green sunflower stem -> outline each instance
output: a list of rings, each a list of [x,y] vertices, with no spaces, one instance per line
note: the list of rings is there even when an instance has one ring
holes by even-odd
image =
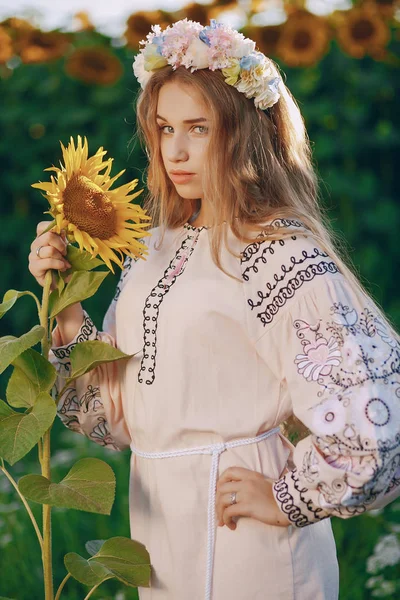
[[[61,593],[66,583],[71,576],[70,573],[67,573],[67,574],[61,583],[57,591],[56,595],[55,600],[59,600],[61,595]]]
[[[52,541],[51,518],[51,506],[44,504],[42,509],[43,513],[43,540],[42,559],[44,579],[45,600],[54,600],[53,576],[52,567]],[[49,331],[49,301],[50,289],[52,281],[52,270],[49,269],[46,273],[40,313],[40,323],[45,331],[41,345],[42,354],[47,360],[50,348]],[[51,479],[50,456],[50,438],[51,426],[42,438],[41,467],[41,472],[43,476],[50,480]]]

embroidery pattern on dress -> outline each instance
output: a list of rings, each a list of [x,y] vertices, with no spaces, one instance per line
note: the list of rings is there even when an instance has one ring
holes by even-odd
[[[97,419],[97,423],[89,435],[90,438],[100,445],[105,446],[112,446],[115,450],[119,450],[118,446],[114,442],[108,428],[108,424],[105,418],[100,415]]]
[[[88,314],[85,314],[83,323],[76,338],[76,341],[63,347],[55,348],[51,349],[60,363],[62,363],[64,368],[66,372],[70,372],[70,354],[76,344],[82,342],[95,339],[95,340],[100,339],[96,328],[92,320]]]
[[[297,475],[297,470],[293,469],[290,474],[294,487],[297,491],[302,502],[313,515],[315,520],[310,521],[308,517],[302,513],[299,506],[295,504],[294,497],[289,491],[289,487],[284,477],[276,481],[273,485],[277,499],[280,503],[281,509],[295,526],[300,528],[308,525],[316,521],[320,521],[330,516],[323,514],[323,509],[314,505],[311,500],[306,500],[304,495],[307,491],[306,487],[300,488],[299,481]]]
[[[86,391],[78,401],[75,387],[68,387],[63,394],[63,400],[58,411],[60,416],[68,417],[74,413],[80,413],[96,412],[103,407],[103,403],[100,397],[99,386],[92,386],[90,383],[87,387]]]
[[[400,422],[391,424],[392,414],[390,398],[398,402],[400,397],[400,342],[392,337],[385,323],[367,306],[360,312],[340,302],[335,302],[330,309],[332,320],[325,323],[326,333],[321,332],[321,319],[314,323],[299,319],[292,324],[304,350],[294,358],[298,374],[308,382],[319,384],[317,395],[322,400],[310,409],[310,418],[306,420],[311,430],[319,433],[312,436],[313,446],[304,454],[299,476],[320,491],[320,505],[334,510],[337,514],[351,516],[364,512],[370,504],[390,487],[400,461]],[[320,463],[325,462],[338,468],[338,478],[330,482],[320,481]],[[359,478],[368,474],[368,482],[360,486]],[[316,451],[315,445],[324,455]],[[392,430],[397,432],[393,438]]]
[[[338,273],[339,269],[335,262],[322,260],[308,264],[305,268],[294,270],[300,265],[319,258],[329,258],[329,254],[316,247],[309,253],[302,248],[299,256],[291,256],[288,264],[281,264],[279,273],[273,273],[274,283],[264,282],[265,290],[257,290],[257,300],[248,297],[247,302],[252,311],[259,308],[267,302],[265,309],[256,313],[256,318],[260,320],[264,327],[271,324],[278,312],[304,283],[312,280],[316,277],[328,273]],[[257,241],[247,246],[241,254],[241,264],[247,263],[254,257],[253,262],[242,271],[242,278],[248,283],[253,275],[259,272],[258,264],[260,260],[264,265],[268,263],[268,256],[279,255],[280,248],[284,247],[288,238],[269,241],[265,240]],[[276,227],[285,227],[294,226],[308,229],[301,221],[295,220],[276,219],[272,224]],[[295,276],[289,279],[289,275],[295,270]],[[297,241],[297,236],[293,235],[289,238]],[[261,232],[256,239],[262,236]]]
[[[140,369],[138,373],[138,381],[150,385],[154,382],[155,378],[156,359],[157,351],[157,337],[158,319],[161,303],[171,287],[177,280],[177,279],[184,271],[191,255],[198,241],[200,231],[196,234],[188,234],[183,241],[175,256],[171,261],[163,276],[157,283],[151,291],[145,302],[143,313],[144,318],[143,322],[144,340],[143,355]],[[148,378],[143,379],[146,373],[150,374]]]

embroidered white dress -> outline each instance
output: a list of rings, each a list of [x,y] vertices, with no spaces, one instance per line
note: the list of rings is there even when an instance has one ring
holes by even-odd
[[[167,230],[162,249],[153,248],[160,228],[151,229],[152,236],[144,239],[150,250],[146,260],[128,260],[100,332],[85,311],[83,324],[70,344],[62,346],[57,326],[54,330],[50,358],[59,372],[58,387],[70,371],[69,353],[78,341],[100,339],[134,356],[130,360],[101,365],[73,382],[60,399],[58,413],[65,425],[109,449],[135,448],[131,455],[130,502],[131,536],[145,544],[152,560],[151,588],[139,587],[140,600],[267,600],[338,600],[338,569],[330,516],[345,518],[385,505],[400,494],[399,451],[400,343],[389,334],[386,323],[376,316],[368,298],[354,293],[333,259],[320,249],[311,235],[302,235],[300,221],[274,220],[274,226],[289,225],[293,231],[291,237],[277,241],[257,241],[244,247],[228,230],[229,246],[242,255],[239,260],[223,248],[222,265],[244,283],[228,278],[212,261],[207,228],[189,226]],[[215,458],[219,474],[232,465],[257,471],[274,480],[274,496],[292,524],[288,528],[267,525],[253,518],[239,517],[235,531],[210,523],[211,465]],[[293,412],[312,432],[295,447],[278,431],[255,443],[224,448],[221,444],[244,438],[251,438],[279,426]],[[209,454],[181,454],[152,460],[139,453],[164,453],[212,445],[219,448],[218,459]],[[205,588],[207,576],[212,579],[208,595]]]

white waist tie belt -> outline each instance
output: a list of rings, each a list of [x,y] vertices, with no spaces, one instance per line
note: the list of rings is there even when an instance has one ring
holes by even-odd
[[[145,452],[138,450],[135,446],[131,445],[130,447],[133,453],[143,458],[157,459],[199,454],[208,454],[212,455],[212,459],[209,483],[208,514],[208,532],[207,555],[207,568],[206,577],[205,600],[211,600],[215,537],[215,515],[216,487],[220,454],[226,450],[226,449],[248,444],[257,443],[280,431],[279,426],[255,437],[249,438],[243,438],[226,442],[222,442],[209,445],[162,452]]]

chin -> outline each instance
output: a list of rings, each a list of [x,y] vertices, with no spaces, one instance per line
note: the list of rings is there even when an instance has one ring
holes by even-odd
[[[184,190],[179,191],[178,185],[177,188],[176,188],[179,194],[183,199],[192,200],[198,199],[200,197],[198,193],[187,191],[182,191]]]

